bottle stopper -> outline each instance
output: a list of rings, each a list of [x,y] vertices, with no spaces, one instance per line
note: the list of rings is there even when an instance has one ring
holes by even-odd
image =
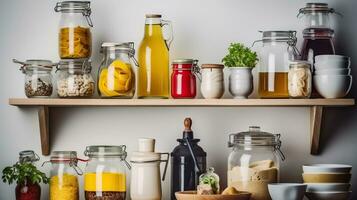
[[[191,126],[192,128],[192,122],[191,118],[185,118],[184,123],[185,131],[192,131]]]

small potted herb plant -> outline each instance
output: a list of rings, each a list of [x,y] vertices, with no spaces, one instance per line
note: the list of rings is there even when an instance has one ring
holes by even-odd
[[[4,183],[12,184],[12,183],[16,182],[17,184],[15,191],[16,196],[16,200],[40,200],[41,193],[41,189],[39,184],[42,182],[46,184],[49,182],[49,178],[47,178],[45,174],[37,169],[31,162],[18,162],[12,166],[4,168],[3,172],[2,179]]]
[[[229,85],[229,89],[230,93],[235,97],[233,98],[242,99],[246,99],[252,93],[253,89],[253,79],[252,70],[256,65],[258,61],[257,53],[253,51],[249,48],[240,43],[232,43],[228,49],[228,53],[222,60],[225,66],[230,67]]]

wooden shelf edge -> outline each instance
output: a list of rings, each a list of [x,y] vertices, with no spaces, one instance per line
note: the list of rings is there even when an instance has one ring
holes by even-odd
[[[350,106],[355,105],[355,99],[40,99],[18,98],[9,98],[9,104],[15,106],[42,106],[57,107],[80,106],[108,106],[129,107],[133,106],[152,107],[173,107],[177,106],[198,107],[230,107],[259,106],[273,106],[277,107],[300,106]]]

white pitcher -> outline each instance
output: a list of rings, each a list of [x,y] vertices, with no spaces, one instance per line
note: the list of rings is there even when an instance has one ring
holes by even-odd
[[[155,153],[155,139],[147,138],[141,138],[138,140],[139,144],[139,151],[133,153],[131,160],[132,165],[131,172],[131,178],[130,195],[132,200],[161,200],[162,194],[161,183],[160,162],[166,162],[165,167],[162,179],[164,181],[167,168],[169,156],[169,153]],[[162,155],[166,155],[168,157],[164,160],[161,160]]]

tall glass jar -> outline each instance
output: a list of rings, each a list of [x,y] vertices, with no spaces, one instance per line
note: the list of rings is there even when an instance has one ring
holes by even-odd
[[[238,190],[247,191],[252,193],[251,200],[271,200],[268,190],[268,183],[275,183],[279,182],[279,170],[280,162],[278,157],[278,153],[284,161],[285,157],[280,150],[281,143],[280,138],[280,134],[275,135],[270,133],[260,131],[260,127],[253,126],[246,132],[242,132],[230,135],[228,145],[232,150],[228,159],[228,186],[234,187]]]
[[[91,97],[94,93],[95,87],[95,83],[93,78],[91,74],[91,64],[89,60],[85,59],[66,59],[60,61],[57,67],[56,75],[57,89],[57,93],[59,97],[64,98],[86,98]]]
[[[102,98],[133,98],[135,91],[135,74],[133,68],[133,64],[138,65],[134,57],[135,53],[134,44],[135,43],[131,42],[126,43],[102,43],[101,53],[103,54],[103,58],[98,74],[98,92]]]
[[[295,45],[297,41],[296,35],[296,31],[264,31],[262,40],[263,44],[259,54],[260,59],[259,83],[259,87],[258,91],[261,98],[289,98],[288,87],[288,78],[289,62],[298,58],[298,52]]]
[[[82,175],[82,171],[80,169],[77,165],[78,161],[77,157],[77,153],[74,151],[54,151],[51,156],[50,160],[51,164],[50,192],[50,200],[79,200],[79,190],[78,175]]]
[[[25,79],[24,88],[25,94],[28,98],[45,97],[49,97],[52,95],[53,89],[53,78],[51,73],[52,69],[55,65],[55,64],[48,60],[27,60],[24,62],[19,61],[13,58],[13,62],[21,65],[20,71],[21,70],[25,75]]]
[[[94,26],[93,25],[90,16],[91,12],[90,3],[89,1],[65,1],[56,3],[55,12],[61,12],[61,17],[59,25],[59,54],[61,59],[87,58],[90,58],[91,54],[92,44],[91,32],[90,28]]]
[[[125,145],[120,146],[88,146],[86,149],[84,154],[89,157],[85,171],[84,183],[85,197],[86,200],[95,200],[99,199],[114,200],[125,200],[126,198],[127,185],[126,180],[126,168],[127,166],[130,170],[130,166],[126,160],[127,154]]]
[[[138,55],[139,64],[140,66],[138,70],[138,98],[169,98],[170,84],[169,79],[169,49],[173,38],[172,34],[172,30],[171,21],[161,20],[161,15],[153,14],[147,14],[145,22],[145,30],[144,37],[140,45]],[[171,29],[169,38],[164,38],[163,27],[165,27],[167,26]]]

